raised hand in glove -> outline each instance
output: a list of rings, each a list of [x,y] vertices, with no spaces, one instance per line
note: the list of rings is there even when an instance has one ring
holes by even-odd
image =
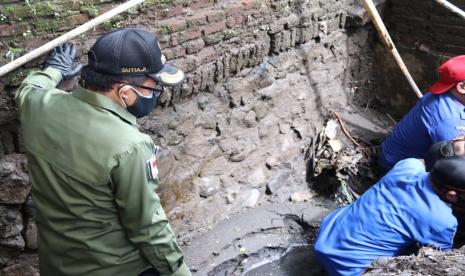
[[[44,62],[44,67],[51,67],[60,70],[62,74],[64,80],[70,79],[78,75],[82,68],[82,64],[73,64],[76,53],[75,45],[71,43],[65,43],[65,44],[58,46],[52,50],[50,52]]]

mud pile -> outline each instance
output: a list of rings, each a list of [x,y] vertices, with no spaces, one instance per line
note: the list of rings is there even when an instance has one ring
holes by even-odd
[[[380,258],[369,267],[364,275],[381,275],[385,276],[398,275],[448,275],[452,276],[465,275],[465,247],[451,252],[445,252],[426,247],[419,250],[418,255],[404,256],[393,258]]]

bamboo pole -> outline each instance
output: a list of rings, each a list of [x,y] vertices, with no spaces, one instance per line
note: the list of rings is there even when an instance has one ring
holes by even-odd
[[[381,18],[375,6],[371,0],[362,0],[363,4],[369,15],[379,34],[386,46],[387,46],[394,57],[398,65],[405,76],[414,92],[418,98],[422,98],[422,94],[409,72],[407,68],[395,46]]]
[[[460,9],[449,2],[445,0],[435,0],[437,3],[444,7],[445,7],[450,10],[454,13],[458,15],[464,19],[465,19],[465,12]]]
[[[135,6],[144,2],[146,0],[130,0],[109,11],[78,27],[47,43],[19,58],[1,67],[0,68],[0,77],[15,69],[32,60],[48,52],[52,49],[89,30],[104,22],[121,13]]]

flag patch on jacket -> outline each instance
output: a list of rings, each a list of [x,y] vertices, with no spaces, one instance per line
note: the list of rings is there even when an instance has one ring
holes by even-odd
[[[158,180],[158,175],[157,160],[155,155],[154,155],[146,162],[147,172],[147,176],[149,180]]]

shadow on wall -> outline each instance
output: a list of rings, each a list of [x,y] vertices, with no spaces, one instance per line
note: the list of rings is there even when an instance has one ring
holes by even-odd
[[[375,53],[374,64],[375,75],[378,82],[376,92],[376,100],[379,104],[379,111],[387,113],[393,117],[399,119],[410,110],[416,102],[417,98],[405,77],[400,70],[394,59],[384,45],[378,44],[374,48]],[[413,50],[402,49],[401,54],[406,65],[423,94],[427,92],[428,87],[437,80],[438,76],[437,69],[440,64],[439,58],[428,54]]]

